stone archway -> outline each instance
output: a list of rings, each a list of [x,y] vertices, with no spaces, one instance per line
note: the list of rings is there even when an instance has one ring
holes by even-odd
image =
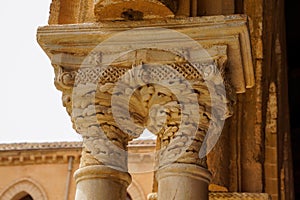
[[[133,179],[131,184],[128,188],[127,191],[131,197],[132,199],[133,200],[143,200],[145,199],[145,195],[143,190],[140,186],[139,183],[138,183]]]
[[[34,200],[46,200],[48,199],[46,194],[42,187],[35,181],[31,179],[27,178],[22,178],[24,179],[19,179],[13,183],[5,189],[3,191],[0,195],[3,199],[6,199],[13,200],[18,197],[18,195],[25,193],[29,194]]]

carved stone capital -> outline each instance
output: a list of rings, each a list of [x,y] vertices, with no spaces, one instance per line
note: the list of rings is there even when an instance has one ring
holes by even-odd
[[[139,136],[146,127],[160,138],[158,155],[159,168],[175,161],[181,163],[192,163],[205,167],[205,159],[199,159],[200,147],[204,140],[209,143],[211,139],[205,139],[207,131],[220,132],[222,126],[217,119],[224,120],[232,115],[231,108],[234,101],[235,92],[239,93],[244,92],[247,87],[252,87],[254,83],[249,37],[247,31],[246,20],[243,16],[219,17],[192,18],[191,19],[148,22],[136,22],[129,25],[135,28],[153,26],[158,28],[136,29],[127,34],[128,26],[126,22],[118,23],[107,22],[99,24],[86,24],[41,27],[38,31],[38,41],[50,57],[56,73],[55,84],[63,93],[63,103],[71,117],[76,131],[82,135],[87,148],[100,162],[119,169],[126,170],[127,155],[126,150],[128,141]],[[114,32],[122,32],[114,42],[106,42],[107,38],[113,37]],[[187,107],[191,110],[198,110],[191,106],[199,104],[199,111],[188,113],[183,110]],[[204,49],[200,51],[192,47],[195,42]],[[190,38],[182,39],[182,33]],[[208,78],[216,77],[219,73],[221,78]],[[180,123],[186,119],[189,123]],[[201,120],[190,116],[198,116]],[[173,160],[168,158],[176,156]],[[174,41],[178,43],[174,46]]]
[[[210,174],[206,169],[206,155],[216,143],[223,127],[225,119],[231,116],[236,93],[241,93],[254,86],[254,77],[248,29],[246,16],[240,15],[172,19],[140,20],[144,13],[139,9],[120,10],[135,1],[101,1],[86,1],[88,10],[95,10],[95,16],[85,13],[76,14],[76,10],[61,23],[76,23],[65,25],[54,25],[38,28],[38,42],[50,58],[56,74],[55,83],[56,87],[63,92],[63,102],[72,120],[74,129],[83,136],[84,144],[80,170],[76,173],[77,185],[76,199],[93,199],[91,195],[105,199],[125,199],[126,189],[129,182],[127,171],[127,142],[138,137],[146,127],[157,136],[157,176],[159,188],[158,198],[166,200],[174,197],[178,198],[175,185],[186,184],[183,188],[177,187],[182,200],[188,187],[190,190],[188,199],[207,199]],[[171,1],[143,0],[143,5],[150,4],[165,17],[173,14]],[[100,21],[106,16],[108,20],[112,2],[116,3],[113,7],[124,17],[134,21]],[[93,18],[100,23],[86,24],[75,24]],[[82,6],[78,0],[73,0],[74,8]],[[177,12],[184,14],[186,8]],[[149,13],[143,16],[151,18]],[[130,7],[139,5],[135,3]]]
[[[101,23],[85,24],[54,25],[38,28],[38,42],[50,58],[56,74],[55,83],[56,87],[63,92],[63,102],[72,120],[74,129],[83,136],[85,147],[81,164],[82,169],[92,169],[99,166],[104,172],[109,169],[127,172],[127,147],[128,141],[139,137],[146,127],[157,136],[157,178],[161,187],[158,192],[166,191],[175,179],[179,185],[183,183],[200,186],[201,190],[197,191],[198,187],[193,187],[192,199],[207,199],[208,191],[209,173],[206,169],[206,155],[216,143],[221,133],[225,120],[232,115],[232,108],[236,93],[241,93],[254,86],[254,77],[246,15],[234,15],[230,16],[217,16],[209,17],[136,21],[101,21]],[[112,184],[109,179],[94,183],[90,177],[78,182],[79,192],[95,185]],[[121,3],[123,9],[125,4],[133,1],[97,1],[95,7],[99,12],[98,20],[103,19],[101,15],[110,5],[103,6],[104,3],[115,2]],[[165,200],[175,195],[175,189],[168,192],[159,194],[158,198]],[[166,8],[166,1],[144,0]],[[124,15],[135,18],[134,10],[126,10]],[[121,199],[125,197],[118,196],[110,199]],[[123,180],[123,177],[113,177],[113,179]],[[76,194],[77,198],[81,198],[83,194]],[[83,184],[86,179],[89,183]]]
[[[133,28],[149,27],[164,28],[171,30],[177,31],[186,35],[198,42],[205,49],[209,49],[213,46],[226,46],[229,65],[227,69],[227,76],[231,81],[234,88],[237,93],[242,93],[246,91],[246,88],[250,88],[254,86],[254,76],[249,35],[247,25],[247,17],[242,15],[230,15],[226,16],[199,17],[182,19],[168,19],[151,21],[119,22],[113,22],[107,21],[96,24],[55,25],[40,27],[38,31],[38,42],[50,58],[53,65],[57,65],[69,68],[78,69],[82,64],[87,55],[98,45],[117,32],[127,31]],[[119,41],[109,48],[102,50],[112,54],[118,54],[120,51],[120,45],[129,45],[133,44],[130,40],[135,37],[134,43],[139,41],[145,44],[153,44],[153,40],[146,40],[154,34],[152,30],[127,36],[129,40]],[[175,37],[170,37],[168,41],[177,41],[176,45],[188,48],[190,44]],[[164,42],[163,38],[157,37],[155,43]],[[216,55],[221,50],[215,49],[209,53]],[[101,54],[94,54],[94,58],[101,56]]]

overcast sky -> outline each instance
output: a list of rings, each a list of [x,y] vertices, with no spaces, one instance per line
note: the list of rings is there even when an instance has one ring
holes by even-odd
[[[62,105],[61,94],[55,87],[53,82],[54,78],[54,72],[49,59],[39,46],[36,40],[36,33],[38,26],[42,26],[47,25],[51,0],[29,0],[23,1],[2,1],[0,8],[0,27],[1,32],[0,43],[1,72],[0,85],[1,96],[0,101],[1,112],[0,119],[0,143],[27,142],[77,141],[81,140],[81,137],[73,130],[70,118]],[[152,134],[146,131],[141,138],[146,139],[153,138]]]
[[[2,1],[0,8],[0,24],[1,28],[0,47],[1,68],[0,89],[1,93],[0,104],[1,108],[0,123],[0,143],[15,142],[31,142],[54,141],[68,141],[81,140],[80,136],[73,131],[70,119],[62,105],[61,98],[61,93],[55,89],[53,82],[54,74],[50,61],[36,42],[36,31],[38,26],[42,26],[47,24],[49,9],[51,0],[31,0],[23,1]]]

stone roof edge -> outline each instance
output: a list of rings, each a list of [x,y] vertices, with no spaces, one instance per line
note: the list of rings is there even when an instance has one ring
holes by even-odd
[[[0,151],[9,151],[28,150],[40,150],[59,149],[74,149],[81,148],[82,146],[82,142],[44,142],[40,143],[8,143],[0,144]],[[136,141],[132,141],[129,143],[129,147],[143,147],[147,146],[148,147],[155,146],[155,140],[134,140]]]

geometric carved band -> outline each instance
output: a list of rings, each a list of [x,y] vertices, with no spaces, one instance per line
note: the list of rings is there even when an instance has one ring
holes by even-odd
[[[209,196],[209,200],[271,200],[270,196],[268,194],[262,193],[210,193]]]
[[[264,193],[236,193],[218,192],[210,192],[209,195],[209,200],[271,200],[271,198],[268,194]],[[148,195],[148,200],[157,200],[157,194],[155,193],[151,193],[151,195]]]

